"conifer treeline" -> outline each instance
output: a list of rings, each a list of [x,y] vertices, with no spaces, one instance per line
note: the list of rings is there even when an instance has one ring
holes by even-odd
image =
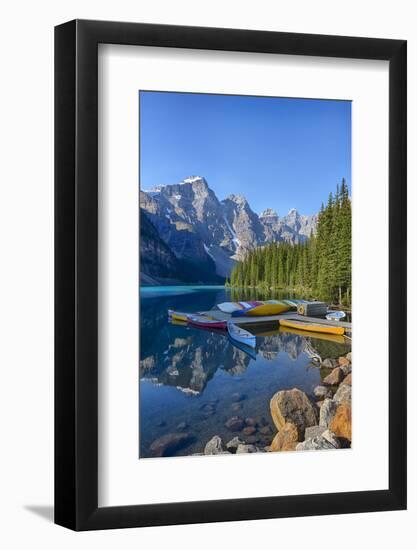
[[[274,242],[262,247],[255,248],[248,253],[243,261],[236,264],[231,273],[230,286],[244,288],[286,289],[298,291],[315,298],[347,304],[351,303],[351,204],[346,183],[343,178],[341,186],[337,186],[335,196],[331,192],[326,206],[322,205],[318,218],[317,233],[304,242],[296,245],[284,242]]]

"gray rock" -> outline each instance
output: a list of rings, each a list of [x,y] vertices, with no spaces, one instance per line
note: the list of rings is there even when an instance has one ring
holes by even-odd
[[[350,372],[351,374],[352,369],[352,365],[350,363],[346,365],[344,365],[340,367],[344,375],[347,376]]]
[[[339,387],[333,398],[334,400],[337,404],[344,403],[351,403],[351,386],[347,384],[343,384],[339,386]]]
[[[296,451],[315,450],[331,450],[338,449],[341,447],[340,443],[333,433],[329,430],[325,430],[321,435],[313,438],[307,439],[303,442],[297,444]]]
[[[313,391],[314,395],[319,399],[324,399],[331,396],[331,391],[327,388],[325,386],[319,385],[320,386],[316,386]]]
[[[251,444],[239,444],[237,448],[236,454],[253,453],[261,452],[255,445]]]
[[[237,436],[226,443],[226,447],[230,452],[235,453],[239,445],[243,445],[246,443]]]
[[[214,436],[213,436],[211,440],[206,443],[204,450],[204,454],[207,455],[212,455],[219,454],[225,451],[226,451],[226,449],[220,436],[216,435]]]
[[[319,425],[322,427],[327,428],[329,427],[337,408],[337,404],[334,400],[330,399],[325,399],[320,409],[320,416]]]
[[[327,368],[332,369],[337,367],[338,365],[338,361],[335,359],[330,358],[326,358],[326,359],[322,361],[321,365],[323,368]]]
[[[184,446],[189,442],[190,438],[189,434],[183,433],[169,433],[155,440],[150,446],[150,450],[154,457],[170,456],[176,452],[179,449]]]
[[[310,427],[306,428],[305,433],[305,440],[310,439],[321,436],[326,430],[327,429],[323,426],[312,426],[314,427]]]
[[[177,429],[180,430],[184,430],[188,428],[188,424],[184,421],[180,422],[177,426]]]
[[[352,352],[348,352],[346,355],[346,357],[351,363],[352,361]]]

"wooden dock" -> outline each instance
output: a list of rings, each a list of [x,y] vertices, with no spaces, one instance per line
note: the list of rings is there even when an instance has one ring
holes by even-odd
[[[240,325],[279,325],[279,320],[284,319],[296,321],[300,321],[306,323],[321,324],[329,326],[335,326],[344,327],[347,332],[351,333],[351,322],[335,321],[313,317],[303,316],[296,313],[298,312],[288,312],[277,315],[265,316],[260,316],[232,317],[232,315],[218,310],[203,311],[201,313],[220,321],[231,321],[235,324]]]

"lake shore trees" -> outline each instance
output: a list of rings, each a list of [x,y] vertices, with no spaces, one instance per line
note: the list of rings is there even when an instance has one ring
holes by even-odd
[[[335,194],[330,194],[326,205],[322,205],[318,218],[316,234],[300,243],[273,242],[261,247],[255,248],[248,252],[244,259],[233,268],[227,286],[244,288],[285,289],[301,292],[315,298],[347,305],[351,303],[351,203],[346,182],[343,178],[341,185],[337,187]]]

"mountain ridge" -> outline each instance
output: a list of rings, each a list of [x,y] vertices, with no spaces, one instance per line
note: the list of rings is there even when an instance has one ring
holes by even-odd
[[[302,242],[315,233],[317,224],[317,215],[307,216],[302,215],[295,209],[291,209],[286,216],[279,217],[275,210],[268,208],[258,215],[251,207],[245,196],[232,193],[220,201],[203,176],[190,176],[178,183],[156,186],[148,190],[140,190],[140,205],[155,228],[159,236],[178,259],[192,262],[200,267],[210,281],[217,277],[228,277],[234,264],[243,258],[248,251],[255,246],[261,246],[272,241],[297,243]]]

